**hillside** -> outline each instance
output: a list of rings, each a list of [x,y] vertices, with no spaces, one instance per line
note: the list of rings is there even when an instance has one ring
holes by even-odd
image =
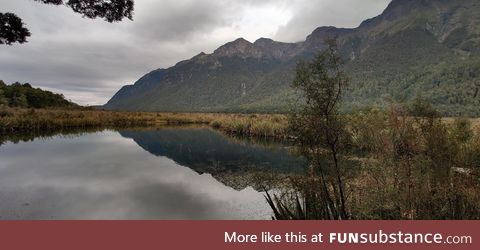
[[[3,81],[0,80],[0,107],[5,106],[9,107],[28,108],[56,108],[77,107],[79,106],[65,99],[63,95],[54,93],[38,88],[33,88],[29,83],[22,84],[17,82],[10,85],[6,85]]]
[[[286,110],[293,96],[289,86],[293,78],[293,72],[298,61],[309,59],[323,49],[325,38],[336,38],[345,61],[345,67],[352,80],[350,89],[345,98],[345,111],[372,105],[384,106],[390,101],[408,101],[420,94],[446,115],[480,115],[480,22],[480,3],[476,0],[393,0],[381,15],[365,21],[354,29],[343,29],[332,27],[319,27],[308,36],[305,41],[297,43],[284,43],[262,38],[252,43],[241,38],[220,47],[211,54],[202,53],[188,60],[180,62],[171,68],[154,70],[143,77],[133,85],[124,86],[104,107],[111,110],[160,111],[223,111],[246,112],[281,112]]]

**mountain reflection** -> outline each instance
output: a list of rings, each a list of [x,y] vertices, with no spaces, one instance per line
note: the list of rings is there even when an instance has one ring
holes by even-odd
[[[277,173],[293,173],[302,171],[304,162],[301,158],[296,157],[290,154],[284,145],[277,143],[269,142],[268,146],[257,144],[243,140],[229,138],[218,132],[208,128],[164,128],[157,130],[148,130],[144,131],[132,130],[118,131],[123,137],[132,139],[142,148],[148,152],[156,156],[162,156],[171,159],[180,165],[185,166],[200,174],[206,173],[210,174],[223,183],[228,185],[237,189],[242,189],[250,185],[254,185],[253,180],[245,179],[245,175],[252,172]]]

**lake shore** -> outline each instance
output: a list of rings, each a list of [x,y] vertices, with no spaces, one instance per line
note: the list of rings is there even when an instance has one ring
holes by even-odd
[[[249,136],[258,136],[267,137],[286,138],[287,118],[283,115],[230,114],[210,113],[162,113],[140,112],[119,112],[85,109],[33,109],[5,108],[0,111],[0,134],[13,134],[29,132],[69,129],[106,128],[123,128],[127,127],[177,125],[198,124],[207,125],[230,134]]]
[[[4,135],[31,132],[60,130],[67,129],[93,129],[122,128],[146,126],[152,127],[170,125],[185,125],[192,124],[207,125],[213,128],[224,132],[228,134],[255,137],[269,137],[281,139],[286,139],[290,137],[288,131],[288,120],[286,115],[278,114],[237,114],[215,113],[193,113],[141,112],[121,112],[87,109],[36,109],[4,108],[0,110],[0,134]],[[470,119],[474,131],[480,130],[480,117]],[[444,124],[452,124],[456,118],[443,118]]]
[[[357,219],[410,219],[414,218],[443,219],[447,218],[460,219],[477,219],[480,198],[477,192],[479,186],[478,179],[480,147],[479,119],[451,118],[419,118],[376,110],[371,110],[343,116],[346,123],[348,146],[345,150],[345,154],[340,154],[340,159],[346,170],[346,188],[351,194],[348,200]],[[41,136],[49,137],[48,133],[65,132],[66,137],[102,131],[106,129],[120,130],[120,135],[142,145],[144,149],[152,151],[156,142],[163,151],[165,145],[179,143],[181,148],[188,144],[188,150],[172,149],[175,154],[191,156],[193,147],[199,142],[207,143],[196,151],[204,155],[194,159],[208,159],[206,164],[194,164],[197,173],[209,173],[223,183],[237,189],[243,189],[249,185],[260,190],[266,183],[270,185],[273,174],[259,174],[247,165],[238,168],[235,174],[218,167],[218,161],[210,161],[212,152],[221,152],[222,157],[234,153],[242,154],[246,152],[241,148],[227,148],[227,145],[245,145],[253,140],[290,138],[288,131],[288,119],[286,115],[270,114],[161,113],[120,112],[80,109],[71,110],[29,109],[4,109],[0,116],[0,144],[4,141],[26,141]],[[178,132],[189,125],[211,128],[227,136],[229,142],[212,151],[212,138],[197,134],[197,130],[185,135],[188,142],[179,141]],[[461,207],[458,213],[455,207],[450,207],[449,210],[431,209],[431,204],[438,206],[455,198],[460,199],[453,205]],[[180,127],[170,141],[159,135],[159,131],[168,132],[168,127]],[[291,183],[304,183],[306,187],[310,186],[309,181],[318,179],[302,179],[301,175]],[[435,189],[439,191],[433,197],[429,184],[435,180]],[[279,183],[290,183],[286,180],[293,176],[279,176]],[[273,162],[270,160],[264,160],[253,165],[255,170],[265,162]],[[285,162],[283,158],[272,166],[278,166]],[[415,189],[415,197],[408,191],[410,187]],[[416,210],[409,209],[408,204],[415,204]],[[296,148],[288,148],[289,152],[298,153]],[[128,130],[136,130],[137,136],[130,134]],[[402,155],[406,146],[408,150],[408,155]],[[180,161],[184,165],[188,165],[189,161]],[[252,147],[258,150],[258,143]],[[248,181],[255,178],[255,184]],[[467,209],[473,209],[470,213]]]

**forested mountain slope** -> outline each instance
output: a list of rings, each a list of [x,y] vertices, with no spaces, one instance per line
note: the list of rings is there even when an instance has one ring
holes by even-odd
[[[336,38],[345,61],[345,67],[352,80],[349,90],[345,98],[344,111],[375,105],[384,106],[391,101],[408,101],[420,94],[446,115],[480,115],[480,2],[476,0],[393,0],[381,15],[365,21],[356,29],[343,29],[332,27],[319,27],[301,43],[284,43],[262,38],[252,43],[243,39],[238,39],[222,46],[210,54],[201,53],[189,60],[183,61],[170,68],[152,71],[132,85],[124,86],[104,107],[115,110],[168,111],[221,111],[244,112],[285,112],[293,97],[290,87],[297,61],[310,59],[324,48],[325,38]]]

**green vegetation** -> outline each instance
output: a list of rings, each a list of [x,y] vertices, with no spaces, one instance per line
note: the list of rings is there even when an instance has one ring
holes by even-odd
[[[117,112],[87,109],[83,108],[69,109],[32,109],[10,108],[4,107],[0,109],[0,134],[9,134],[31,132],[43,132],[55,130],[82,128],[124,128],[124,127],[177,125],[190,124],[200,124],[207,125],[233,135],[285,138],[287,137],[286,129],[287,125],[286,117],[282,115],[253,115],[231,114],[195,113],[158,113],[136,112]]]
[[[22,84],[17,82],[10,85],[6,85],[1,79],[0,82],[0,107],[5,106],[9,107],[28,108],[33,108],[37,109],[42,108],[75,108],[79,106],[67,100],[66,101],[63,95],[54,93],[37,88],[33,88],[29,83]]]
[[[360,113],[352,117],[352,131],[353,145],[364,156],[355,167],[361,172],[349,183],[350,189],[350,210],[356,219],[480,219],[480,195],[478,191],[480,184],[479,174],[480,170],[480,133],[475,133],[470,120],[463,118],[457,118],[452,123],[441,119],[431,106],[425,105],[414,105],[409,109],[402,106],[392,106],[389,112],[381,112],[374,110]],[[409,110],[417,115],[416,119],[410,116]]]
[[[266,198],[274,213],[274,219],[285,220],[311,219],[315,220],[376,219],[448,219],[480,219],[480,137],[479,132],[475,133],[471,121],[465,118],[458,118],[448,123],[442,119],[439,112],[423,99],[418,97],[408,106],[391,104],[388,112],[372,109],[347,116],[339,115],[338,108],[347,81],[340,62],[335,45],[331,44],[329,48],[310,63],[302,64],[297,68],[297,76],[293,85],[304,99],[301,103],[300,112],[291,115],[289,125],[300,152],[307,159],[309,164],[306,175],[293,177],[285,190],[272,196],[267,191]]]
[[[294,190],[288,190],[288,197],[294,201],[280,199],[275,194],[273,199],[267,192],[267,200],[274,212],[276,219],[310,219],[345,220],[351,217],[348,207],[345,180],[345,166],[340,156],[346,153],[349,138],[344,117],[340,116],[339,109],[339,104],[348,83],[348,79],[342,69],[342,62],[338,52],[338,48],[335,40],[327,40],[328,48],[309,63],[300,63],[297,68],[297,74],[292,86],[303,98],[290,116],[289,127],[299,150],[309,163],[306,176],[293,182]]]
[[[27,109],[9,108],[0,110],[0,133],[7,134],[29,132],[36,132],[78,128],[99,128],[137,126],[143,126],[154,125],[157,120],[156,114],[138,113],[122,113],[88,110],[65,110],[43,109]]]
[[[83,17],[91,18],[93,19],[99,17],[104,19],[109,22],[113,22],[120,21],[125,18],[132,19],[134,3],[134,0],[118,0],[114,1],[104,0],[89,1],[85,0],[68,1],[58,0],[34,0],[43,4],[62,5],[69,6],[74,12],[82,14]],[[23,43],[27,42],[27,39],[31,34],[24,24],[21,18],[17,17],[14,13],[0,13],[0,44],[12,45],[14,43]]]
[[[275,219],[326,219],[330,220],[371,219],[480,219],[480,121],[465,117],[480,116],[480,46],[479,9],[474,0],[455,1],[423,1],[428,8],[413,1],[395,11],[393,5],[380,16],[361,25],[358,29],[344,30],[338,38],[339,47],[333,41],[318,43],[323,37],[314,37],[323,32],[314,32],[304,43],[286,44],[263,40],[264,47],[244,41],[236,41],[223,48],[235,52],[235,46],[247,46],[253,55],[222,53],[207,55],[203,54],[165,70],[155,70],[138,81],[135,85],[122,88],[105,107],[114,110],[129,110],[133,112],[116,112],[83,108],[67,100],[61,95],[35,88],[29,84],[14,83],[9,86],[0,80],[0,144],[6,140],[18,141],[62,131],[72,134],[83,131],[95,131],[108,128],[153,127],[169,125],[196,124],[207,125],[231,135],[250,137],[266,137],[293,141],[297,152],[308,161],[306,175],[293,175],[281,190],[265,193]],[[182,111],[201,112],[253,112],[250,114],[188,113],[151,113],[134,111]],[[273,113],[287,112],[289,104],[296,99],[297,107],[288,115],[252,114],[258,112]],[[327,49],[308,63],[299,64],[295,73],[292,69],[298,60],[309,59],[326,45]],[[395,1],[397,7],[406,2]],[[441,118],[452,115],[459,118]],[[333,27],[331,32],[341,32]]]
[[[339,116],[335,118],[344,122],[342,136],[344,138],[338,148],[339,167],[345,194],[345,208],[350,219],[480,219],[480,198],[477,191],[480,186],[480,123],[478,119],[455,118],[441,119],[431,107],[419,101],[408,106],[392,105],[389,111],[384,111],[377,108],[369,109],[347,116]],[[158,127],[167,125],[194,124],[209,125],[232,135],[236,134],[252,137],[265,137],[288,138],[298,143],[298,135],[289,130],[288,117],[281,115],[203,114],[197,113],[157,113],[117,112],[90,110],[68,110],[7,108],[0,111],[0,141],[29,140],[37,136],[47,136],[52,133],[72,133],[141,126]],[[277,218],[311,219],[326,213],[315,210],[305,217],[305,209],[319,208],[323,205],[321,197],[326,197],[319,185],[322,181],[316,173],[308,176],[291,176],[291,182],[286,182],[285,191],[270,199],[284,205],[277,207],[280,214],[291,213],[286,217],[278,216]],[[334,188],[336,173],[332,157],[332,151],[323,149],[326,136],[300,138],[318,138],[313,145],[321,146],[312,156],[319,156],[318,162],[328,181],[328,191],[333,197],[339,194]],[[296,209],[291,208],[298,205],[296,198],[301,206]],[[293,211],[302,212],[292,217]],[[308,202],[302,199],[310,194]],[[312,133],[321,127],[313,127]],[[326,121],[317,120],[319,125]],[[286,176],[280,177],[284,181]]]
[[[212,127],[223,131],[229,134],[236,135],[259,137],[270,137],[286,139],[290,137],[287,131],[287,118],[283,115],[267,115],[257,114],[245,115],[234,114],[230,115],[215,115],[213,120],[209,123]]]
[[[383,14],[363,23],[359,28],[346,30],[321,27],[301,43],[285,43],[261,40],[254,43],[238,40],[221,47],[232,52],[231,57],[218,53],[207,55],[203,54],[182,62],[170,68],[156,70],[146,75],[132,85],[122,88],[106,105],[106,109],[136,111],[219,112],[286,113],[295,96],[290,85],[295,76],[294,68],[298,61],[311,59],[325,47],[324,38],[337,37],[341,55],[345,62],[345,72],[353,79],[339,109],[344,113],[354,113],[359,109],[377,106],[387,111],[390,103],[405,103],[413,101],[418,93],[422,93],[423,98],[430,102],[443,116],[480,116],[480,20],[480,7],[477,0],[448,1],[432,0],[427,1],[396,1],[385,10]],[[240,53],[242,46],[249,48],[246,52]]]

